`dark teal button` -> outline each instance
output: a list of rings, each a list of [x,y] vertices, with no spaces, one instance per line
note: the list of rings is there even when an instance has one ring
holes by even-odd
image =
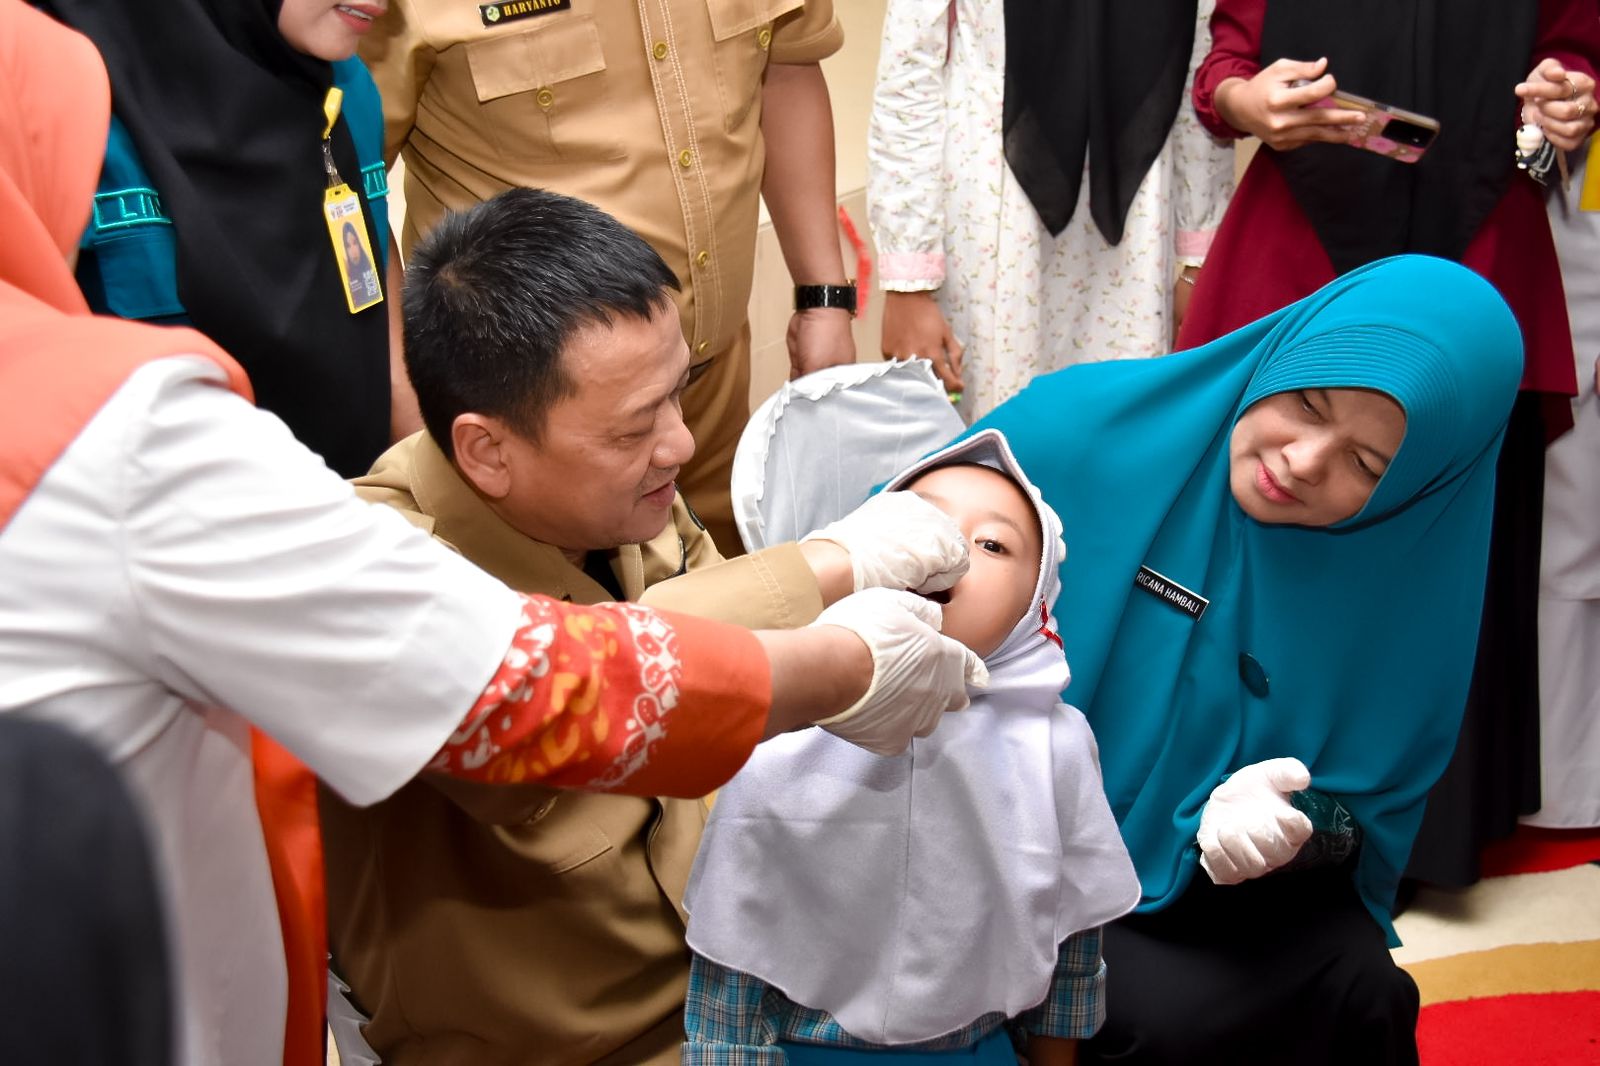
[[[1254,656],[1246,652],[1239,655],[1239,674],[1248,689],[1259,698],[1267,698],[1270,683],[1266,670]]]

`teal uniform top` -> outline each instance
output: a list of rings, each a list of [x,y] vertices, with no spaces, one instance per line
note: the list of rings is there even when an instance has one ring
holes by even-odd
[[[171,220],[163,210],[159,191],[153,186],[126,126],[113,114],[104,164],[95,197],[92,217],[81,241],[77,278],[94,313],[163,324],[188,324],[188,317],[178,292],[175,243]],[[383,153],[384,127],[380,95],[370,73],[358,57],[332,63],[335,85],[345,93],[340,116],[347,125],[362,167],[360,175],[340,175],[362,198],[373,230],[380,269],[385,267],[388,248],[387,173]]]
[[[1275,757],[1298,756],[1312,772],[1312,787],[1338,799],[1364,832],[1354,881],[1372,916],[1392,936],[1389,911],[1427,796],[1453,750],[1472,668],[1486,571],[1496,458],[1523,364],[1517,321],[1492,286],[1462,265],[1427,257],[1402,255],[1352,271],[1307,298],[1201,348],[1156,359],[1082,364],[1038,378],[973,428],[998,428],[1065,525],[1061,633],[1074,676],[1065,698],[1083,710],[1097,737],[1107,793],[1144,888],[1141,911],[1165,908],[1186,890],[1197,869],[1196,833],[1202,810],[1218,783],[1243,766]],[[1279,392],[1319,387],[1371,389],[1392,397],[1407,414],[1404,441],[1361,513],[1325,528],[1261,524],[1244,513],[1230,493],[1230,435],[1236,419],[1256,401]]]

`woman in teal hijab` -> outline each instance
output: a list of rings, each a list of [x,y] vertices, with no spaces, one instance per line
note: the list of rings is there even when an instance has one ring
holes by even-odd
[[[1308,298],[1202,348],[1155,360],[1085,364],[1040,378],[973,428],[998,427],[1065,524],[1061,631],[1074,676],[1066,698],[1085,712],[1099,741],[1108,795],[1143,884],[1141,910],[1106,935],[1109,1019],[1087,1062],[1415,1062],[1416,989],[1388,957],[1389,909],[1430,788],[1450,757],[1471,672],[1487,561],[1495,460],[1522,369],[1520,330],[1490,284],[1450,261],[1405,255],[1352,271]],[[1311,834],[1313,820],[1344,825],[1346,841]]]

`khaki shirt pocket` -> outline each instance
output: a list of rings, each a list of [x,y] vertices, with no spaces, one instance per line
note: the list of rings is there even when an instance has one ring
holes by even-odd
[[[484,121],[480,125],[505,159],[531,165],[620,159],[624,154],[609,107],[606,63],[597,27],[588,15],[573,15],[522,31],[467,43],[467,63]]]
[[[746,121],[762,90],[764,76],[770,55],[774,22],[781,16],[804,6],[804,0],[706,0],[713,32],[717,76],[726,130],[733,134]]]
[[[613,850],[613,844],[606,832],[582,811],[553,797],[524,822],[514,826],[498,826],[493,830],[503,845],[522,862],[538,868],[551,875],[564,875]]]

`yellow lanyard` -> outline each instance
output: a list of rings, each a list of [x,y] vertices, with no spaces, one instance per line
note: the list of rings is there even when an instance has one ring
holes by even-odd
[[[333,159],[330,138],[342,106],[343,91],[332,86],[325,97],[324,112],[327,119],[321,142],[323,165],[328,181],[323,208],[336,262],[342,279],[345,299],[350,313],[355,314],[383,301],[382,283],[376,267],[360,198],[341,178]]]

